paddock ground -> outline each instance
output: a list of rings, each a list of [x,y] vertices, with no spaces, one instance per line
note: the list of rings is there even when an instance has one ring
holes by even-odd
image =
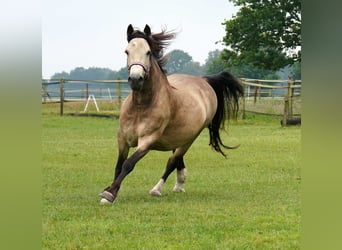
[[[42,249],[238,249],[300,249],[301,215],[301,126],[280,127],[279,117],[261,116],[249,113],[247,119],[229,123],[228,133],[221,134],[223,141],[232,146],[242,144],[238,149],[228,151],[227,159],[210,149],[208,132],[204,130],[185,156],[189,176],[185,185],[186,194],[175,194],[171,191],[174,184],[175,176],[171,175],[163,190],[163,196],[159,198],[149,196],[148,192],[159,179],[165,167],[169,152],[151,152],[138,163],[134,171],[125,179],[115,204],[111,206],[100,206],[98,193],[111,182],[117,155],[116,135],[118,127],[118,120],[114,118],[59,116],[55,113],[54,106],[42,105],[42,169],[43,177],[42,198],[43,202],[42,223]]]

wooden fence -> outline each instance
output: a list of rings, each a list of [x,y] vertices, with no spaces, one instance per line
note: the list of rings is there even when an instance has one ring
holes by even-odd
[[[245,118],[247,112],[269,114],[282,116],[282,125],[286,125],[298,121],[300,115],[301,85],[301,80],[266,80],[241,78],[240,81],[245,90],[245,94],[241,101],[241,110],[242,118]],[[60,108],[59,107],[61,117],[64,113],[64,105],[66,101],[78,101],[87,100],[94,89],[89,90],[89,86],[99,86],[100,84],[110,86],[115,91],[114,96],[120,108],[123,99],[129,94],[130,90],[127,84],[127,80],[95,80],[91,81],[85,80],[75,80],[60,79],[56,80],[43,80],[42,85],[42,102],[45,103],[49,97],[50,101],[59,102]],[[66,88],[66,84],[70,85],[83,84],[83,88],[70,89]],[[74,92],[82,93],[75,97],[65,97],[65,93],[76,93]],[[47,86],[55,84],[54,89],[48,89]],[[108,87],[108,94],[112,100],[111,92]],[[262,106],[261,110],[256,109],[257,105]],[[101,96],[102,90],[99,90],[100,92],[95,95]],[[271,110],[272,108],[278,110],[269,112],[266,110]],[[50,97],[53,93],[55,94],[53,99]]]
[[[283,100],[282,108],[283,106],[282,117],[283,117],[281,122],[283,126],[290,124],[296,124],[300,123],[300,108],[296,107],[298,113],[294,113],[294,106],[295,100],[301,100],[301,80],[269,80],[251,79],[241,78],[240,81],[243,86],[245,90],[245,94],[242,100],[242,117],[245,118],[247,112],[252,112],[248,109],[246,104],[251,101],[250,97],[254,98],[253,99],[253,103],[255,106],[262,96],[265,99],[270,98],[274,99],[279,97],[282,102]],[[282,95],[275,96],[273,91],[269,90],[284,90]],[[265,113],[263,112],[254,112],[257,113]],[[267,91],[262,92],[263,89]]]
[[[56,102],[60,103],[60,113],[61,117],[64,113],[65,102],[70,101],[77,101],[88,100],[89,97],[96,92],[97,98],[102,97],[104,92],[108,89],[107,96],[111,99],[115,98],[120,106],[125,96],[127,96],[129,92],[128,87],[123,85],[127,83],[127,80],[68,80],[63,78],[58,80],[52,79],[47,80],[43,79],[42,84],[41,92],[42,98],[42,103],[51,103]],[[67,88],[66,85],[70,86],[71,85],[75,86],[78,85],[78,87],[70,89]],[[114,91],[114,95],[112,97],[108,84],[110,87]],[[60,87],[55,87],[50,89],[47,87],[51,85],[56,85]],[[90,87],[95,85],[99,86],[98,90]],[[100,88],[101,84],[107,87]],[[66,94],[73,95],[66,97]],[[80,86],[83,85],[83,88]]]

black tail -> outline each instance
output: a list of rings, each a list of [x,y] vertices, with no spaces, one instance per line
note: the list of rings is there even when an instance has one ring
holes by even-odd
[[[224,126],[226,119],[236,118],[238,113],[239,105],[239,99],[243,94],[243,88],[237,79],[228,72],[225,71],[218,74],[204,77],[216,93],[218,105],[216,113],[211,123],[208,127],[210,136],[210,144],[216,152],[220,152],[224,156],[226,156],[224,152],[222,151],[221,146],[227,149],[233,149],[239,146],[231,147],[224,145],[220,137],[219,129],[224,129]]]

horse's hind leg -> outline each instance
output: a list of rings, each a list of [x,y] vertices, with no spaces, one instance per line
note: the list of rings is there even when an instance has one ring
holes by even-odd
[[[163,184],[165,183],[169,175],[177,168],[177,181],[175,186],[173,190],[175,192],[185,192],[183,186],[186,176],[186,169],[184,164],[183,157],[184,154],[188,148],[187,146],[185,150],[179,149],[175,150],[173,155],[169,158],[166,168],[166,169],[162,177],[157,184],[153,187],[149,193],[153,196],[161,196]]]
[[[167,164],[166,169],[162,177],[159,181],[150,191],[150,195],[155,196],[161,196],[162,194],[162,188],[168,177],[174,170],[182,159],[178,158],[179,157],[174,157],[174,155],[170,157]]]
[[[184,184],[187,177],[187,170],[183,161],[183,165],[182,165],[178,167],[177,168],[176,182],[174,188],[173,187],[173,192],[185,192],[183,185]]]

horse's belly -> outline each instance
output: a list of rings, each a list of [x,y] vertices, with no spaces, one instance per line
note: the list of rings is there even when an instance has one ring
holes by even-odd
[[[165,142],[167,143],[160,141],[156,141],[150,148],[151,150],[164,151],[169,151],[174,150],[182,146],[183,146],[183,142]]]
[[[193,142],[203,129],[203,127],[199,127],[196,129],[192,128],[186,129],[178,129],[174,128],[171,130],[166,129],[163,134],[151,147],[152,150],[167,151],[173,150],[183,146],[191,144]]]

